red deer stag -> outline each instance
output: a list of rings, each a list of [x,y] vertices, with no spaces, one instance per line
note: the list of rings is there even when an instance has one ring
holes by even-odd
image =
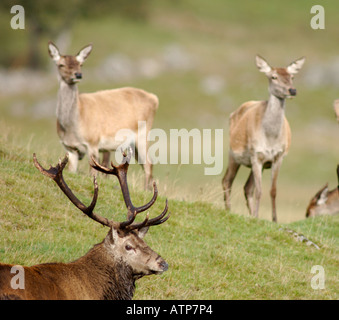
[[[323,215],[327,214],[331,215],[339,213],[339,164],[337,167],[338,186],[334,190],[329,191],[327,183],[321,190],[319,190],[316,194],[311,200],[307,208],[306,213],[306,217],[311,217],[319,215]]]
[[[256,64],[260,72],[265,73],[269,81],[269,97],[268,101],[249,101],[243,104],[235,111],[230,115],[229,124],[230,143],[228,168],[222,182],[226,209],[230,211],[230,196],[232,184],[241,164],[252,169],[244,188],[247,204],[249,211],[252,216],[258,217],[259,205],[261,196],[262,174],[262,170],[268,168],[272,168],[272,183],[270,192],[272,204],[272,219],[276,222],[277,220],[275,198],[276,200],[276,185],[278,174],[283,158],[287,153],[290,145],[291,137],[290,127],[285,116],[285,99],[296,95],[296,90],[293,86],[292,80],[304,64],[305,58],[298,59],[285,68],[272,68],[261,56],[256,56]]]
[[[129,87],[79,94],[77,84],[82,78],[81,66],[89,55],[92,49],[92,45],[85,46],[77,55],[61,55],[55,44],[49,42],[48,47],[50,56],[56,64],[58,69],[60,85],[58,93],[56,113],[57,117],[57,132],[62,143],[69,154],[69,170],[73,172],[77,170],[78,161],[87,153],[89,158],[99,159],[99,151],[105,152],[105,158],[108,166],[109,151],[116,150],[121,144],[126,133],[125,142],[136,146],[136,158],[143,167],[145,174],[145,188],[151,189],[152,179],[152,163],[148,156],[148,150],[147,135],[151,128],[159,102],[157,96],[140,89]]]
[[[23,267],[24,275],[24,289],[12,288],[11,280],[14,275],[10,273],[14,265],[0,264],[0,299],[23,299],[27,300],[36,299],[46,299],[50,300],[59,299],[113,299],[117,300],[132,299],[135,289],[135,281],[144,276],[154,274],[160,274],[168,269],[168,264],[144,242],[143,238],[149,227],[163,223],[168,219],[169,215],[165,216],[168,210],[167,199],[164,211],[157,217],[149,220],[149,214],[143,222],[135,223],[136,215],[150,208],[157,199],[157,188],[154,182],[154,193],[150,202],[140,207],[134,207],[130,198],[127,182],[127,173],[129,158],[124,155],[124,162],[118,166],[112,166],[112,170],[104,167],[93,160],[93,167],[100,171],[117,176],[128,212],[126,222],[117,222],[98,215],[93,212],[98,196],[98,185],[94,176],[94,195],[91,204],[87,207],[77,198],[69,188],[63,178],[63,170],[68,161],[67,155],[58,165],[47,170],[40,165],[34,153],[34,163],[41,173],[53,179],[73,204],[85,214],[95,221],[110,228],[109,232],[103,241],[95,246],[85,255],[71,263],[51,263],[41,264],[29,267]]]

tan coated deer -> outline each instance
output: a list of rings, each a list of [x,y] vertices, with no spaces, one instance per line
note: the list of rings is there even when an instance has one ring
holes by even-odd
[[[112,299],[117,300],[132,299],[135,289],[135,281],[144,276],[154,274],[160,274],[168,269],[168,264],[144,242],[143,238],[150,227],[164,222],[169,218],[167,200],[164,211],[157,217],[150,219],[148,214],[144,222],[134,223],[136,215],[150,208],[157,199],[157,189],[154,182],[154,193],[150,202],[140,207],[134,207],[130,198],[127,182],[127,171],[130,157],[124,156],[124,162],[118,166],[112,166],[112,170],[104,167],[93,160],[93,167],[102,172],[114,175],[118,178],[128,212],[126,222],[117,222],[98,215],[94,211],[98,195],[98,185],[94,176],[94,195],[91,204],[87,207],[77,198],[69,188],[63,178],[63,172],[68,160],[67,155],[58,165],[47,170],[41,166],[34,155],[34,163],[41,173],[53,179],[73,204],[85,214],[95,221],[110,228],[109,232],[103,241],[95,246],[85,255],[71,263],[51,263],[41,264],[29,267],[23,267],[24,273],[24,283],[23,288],[13,288],[11,281],[14,275],[11,271],[13,265],[0,264],[0,299],[23,299],[27,300],[36,299],[60,300],[73,299]]]
[[[152,127],[156,111],[158,107],[158,96],[140,89],[130,87],[79,94],[77,84],[82,78],[81,66],[89,55],[92,49],[92,45],[85,46],[77,55],[61,55],[55,44],[49,41],[48,46],[50,56],[57,65],[60,82],[60,86],[58,94],[56,114],[57,114],[57,130],[60,140],[69,154],[69,170],[73,172],[77,170],[78,162],[86,153],[91,158],[99,159],[99,151],[105,152],[104,159],[109,158],[108,151],[116,150],[122,142],[117,137],[118,131],[126,129],[134,133],[125,139],[130,143],[135,145],[136,151],[136,158],[143,167],[145,174],[145,187],[150,190],[152,181],[152,163],[148,156],[148,150],[147,135]],[[139,123],[143,127],[139,128]]]
[[[327,215],[325,214],[331,215],[339,213],[339,164],[337,167],[338,186],[334,190],[329,191],[328,187],[328,183],[316,193],[316,195],[311,199],[309,204],[306,210],[306,217],[311,217],[319,215]]]
[[[277,222],[276,206],[275,202],[276,196],[276,186],[278,174],[283,158],[287,153],[290,145],[291,137],[290,127],[285,116],[285,99],[296,95],[296,90],[293,86],[292,80],[304,64],[305,58],[301,58],[293,62],[287,68],[272,68],[261,56],[256,56],[256,64],[260,72],[262,72],[268,77],[269,83],[269,97],[268,101],[249,101],[243,104],[229,116],[229,128],[230,142],[228,167],[222,182],[226,209],[230,211],[230,196],[232,184],[241,164],[252,169],[244,188],[245,195],[249,211],[252,216],[258,217],[259,207],[262,189],[262,170],[268,168],[272,168],[272,183],[270,192],[272,205],[272,220]]]

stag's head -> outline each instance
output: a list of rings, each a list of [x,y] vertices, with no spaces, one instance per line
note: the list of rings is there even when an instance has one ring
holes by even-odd
[[[87,58],[92,50],[92,45],[88,45],[81,49],[78,54],[74,56],[72,55],[61,55],[59,50],[55,44],[49,41],[48,46],[49,55],[57,65],[59,74],[66,83],[70,85],[74,84],[78,82],[82,79],[82,74],[81,67],[84,62]]]
[[[154,274],[160,274],[167,270],[168,266],[167,262],[147,245],[143,238],[147,232],[148,228],[147,227],[130,231],[127,229],[122,229],[118,227],[112,227],[109,232],[105,240],[107,246],[109,246],[109,250],[114,257],[114,259],[119,261],[130,268],[132,271],[134,278],[139,278],[143,276]]]
[[[111,169],[102,166],[92,158],[92,167],[104,173],[114,175],[118,178],[127,210],[127,220],[122,222],[112,221],[93,212],[98,196],[98,184],[94,176],[94,194],[93,199],[90,205],[86,206],[74,195],[65,182],[62,173],[68,161],[68,156],[58,163],[57,167],[52,167],[48,170],[44,169],[37,160],[35,154],[33,156],[35,165],[41,173],[53,179],[73,204],[89,217],[99,223],[110,228],[110,229],[103,243],[106,249],[106,256],[130,269],[135,279],[139,278],[146,275],[156,274],[160,274],[168,269],[168,263],[150,248],[143,239],[150,227],[165,222],[169,217],[167,199],[165,208],[162,213],[153,219],[149,219],[149,213],[143,221],[136,223],[135,219],[138,214],[147,210],[153,205],[156,200],[158,194],[156,184],[153,184],[154,190],[152,199],[146,204],[136,208],[132,203],[129,192],[127,182],[127,171],[131,155],[127,156],[124,153],[123,163],[118,166],[112,165]]]
[[[256,64],[260,72],[262,72],[268,77],[269,81],[269,93],[281,99],[289,98],[296,95],[297,91],[293,85],[293,79],[295,74],[297,74],[302,67],[305,61],[304,57],[297,60],[293,62],[285,68],[274,68],[269,65],[263,58],[258,55],[256,57]]]

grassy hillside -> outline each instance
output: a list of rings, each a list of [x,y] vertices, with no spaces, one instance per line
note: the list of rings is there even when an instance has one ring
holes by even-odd
[[[163,129],[169,137],[170,129],[223,129],[223,167],[222,174],[211,176],[204,175],[205,164],[161,164],[154,166],[154,176],[158,183],[160,198],[151,213],[155,214],[164,208],[165,198],[169,198],[172,216],[168,222],[152,229],[145,240],[170,263],[170,270],[159,277],[144,278],[138,281],[136,299],[338,299],[338,216],[305,220],[305,211],[311,197],[327,182],[332,190],[338,183],[335,171],[339,157],[338,141],[339,129],[332,107],[333,100],[339,98],[338,27],[339,1],[323,1],[326,23],[324,30],[313,30],[310,25],[312,4],[307,0],[268,1],[194,0],[181,1],[165,0],[149,0],[147,20],[127,19],[116,14],[74,19],[72,26],[61,38],[43,38],[39,44],[42,54],[50,64],[47,69],[36,72],[25,70],[0,70],[0,261],[28,265],[49,261],[71,261],[83,254],[106,235],[106,230],[84,217],[73,207],[54,184],[36,170],[31,159],[34,151],[43,165],[55,164],[65,153],[56,134],[55,113],[58,84],[55,67],[48,57],[47,42],[53,39],[64,53],[75,54],[88,43],[93,43],[93,50],[83,67],[83,79],[79,84],[80,93],[132,85],[157,94],[160,102],[153,127]],[[258,220],[249,219],[242,188],[250,171],[246,168],[240,169],[232,190],[232,214],[225,214],[221,182],[227,166],[228,148],[228,117],[242,102],[267,99],[267,78],[256,69],[254,58],[256,54],[263,55],[272,66],[285,66],[301,56],[306,56],[305,65],[294,81],[299,94],[286,102],[286,114],[292,130],[292,145],[280,171],[277,188],[277,212],[279,224],[271,224],[270,171],[263,171],[263,193]],[[100,178],[98,211],[108,217],[124,218],[123,202],[116,180]],[[10,48],[4,46],[1,50],[27,52],[25,45],[29,40],[27,30],[11,30],[9,25],[10,12],[1,12],[1,38],[10,39]],[[92,196],[92,182],[88,175],[88,165],[86,157],[80,164],[79,175],[67,174],[67,180],[77,194],[87,203]],[[143,173],[139,166],[130,166],[129,181],[136,204],[145,203],[152,195],[142,191]],[[313,275],[310,270],[316,264],[325,268],[326,286],[325,290],[313,290],[310,285]],[[298,231],[320,246],[320,250],[295,241],[284,227]]]
[[[338,286],[337,269],[339,261],[339,244],[337,235],[339,230],[339,217],[324,217],[305,220],[288,225],[274,224],[268,221],[255,219],[234,214],[227,214],[222,210],[206,202],[191,202],[169,199],[171,218],[165,224],[151,229],[146,239],[149,245],[166,259],[170,266],[169,270],[161,276],[152,276],[138,280],[135,299],[338,299]],[[32,163],[32,151],[18,146],[14,147],[10,138],[0,140],[0,192],[1,196],[0,219],[0,262],[29,265],[45,262],[61,261],[66,262],[74,260],[85,253],[106,235],[107,230],[83,215],[71,204],[53,182],[38,172]],[[126,211],[117,181],[99,177],[99,198],[96,211],[105,216],[119,220],[124,219]],[[66,181],[83,202],[89,203],[92,195],[92,182],[88,174],[84,173],[78,175],[65,172]],[[311,286],[312,277],[311,268],[316,265],[321,265],[325,271],[325,289],[315,291]],[[303,234],[319,246],[320,250],[297,241],[288,233],[283,230],[287,227]],[[151,197],[150,193],[132,188],[132,199],[136,205],[143,204]],[[43,147],[37,154],[38,159],[46,167],[54,162]],[[166,200],[161,195],[152,209],[150,214],[155,215],[161,211]],[[133,187],[133,171],[129,178]]]

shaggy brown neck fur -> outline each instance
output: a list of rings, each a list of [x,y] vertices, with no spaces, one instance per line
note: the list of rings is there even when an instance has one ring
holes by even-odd
[[[107,245],[106,240],[96,245],[84,256],[72,263],[75,264],[84,265],[89,269],[88,272],[91,278],[91,284],[99,299],[104,300],[131,300],[133,297],[135,289],[135,282],[136,278],[134,277],[132,269],[122,261],[120,259],[116,259],[105,247]]]

